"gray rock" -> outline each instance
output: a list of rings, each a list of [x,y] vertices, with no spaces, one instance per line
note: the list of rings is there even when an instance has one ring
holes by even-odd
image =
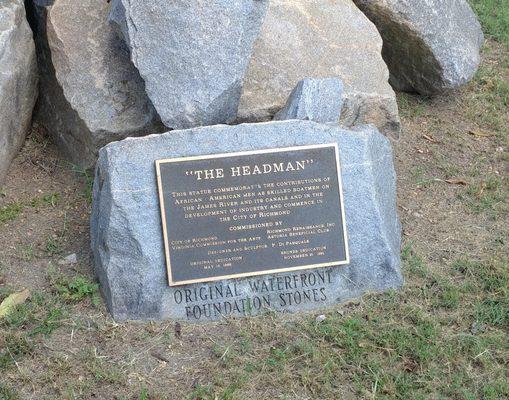
[[[323,314],[320,315],[319,315],[315,318],[315,322],[318,323],[320,323],[326,320],[327,318],[327,316]]]
[[[480,60],[480,49],[483,43],[483,35],[479,22],[466,0],[430,0],[426,1],[416,0],[353,0],[375,24],[379,30],[384,41],[383,56],[389,68],[391,76],[390,82],[397,90],[416,91],[424,95],[431,95],[461,86],[472,78],[478,67]]]
[[[199,0],[115,0],[110,19],[122,33],[131,50],[131,58],[146,83],[146,90],[165,125],[171,128],[183,128],[232,122],[236,117],[243,79],[254,41],[258,35],[267,6],[268,0],[210,0],[206,2]]]
[[[396,183],[391,146],[388,140],[373,127],[367,126],[354,131],[345,130],[339,127],[306,121],[283,121],[258,124],[224,125],[197,128],[141,138],[132,138],[110,144],[101,149],[97,166],[93,194],[93,208],[91,218],[91,244],[95,261],[95,269],[107,304],[115,319],[120,320],[130,319],[153,320],[172,318],[194,321],[219,319],[222,315],[208,308],[215,302],[223,314],[237,316],[260,313],[268,302],[273,310],[290,312],[315,309],[345,301],[369,291],[382,291],[402,286],[402,277],[400,271],[400,225],[398,221],[396,205]],[[350,250],[350,264],[342,266],[191,285],[168,287],[154,160],[168,158],[324,143],[338,143],[341,158],[345,208]],[[195,298],[194,293],[222,288],[225,294],[229,287],[231,296],[211,300]],[[254,287],[262,282],[269,284],[271,279],[275,287],[262,295]],[[311,291],[310,297],[303,301],[303,290]],[[246,311],[245,302],[250,299],[251,309]],[[310,287],[302,289],[302,282],[308,282]]]
[[[60,260],[59,261],[58,263],[61,265],[70,265],[78,263],[77,256],[75,253],[72,253]]]
[[[52,5],[46,0],[35,0],[31,12],[37,34],[36,41],[39,63],[41,70],[40,100],[37,115],[38,121],[48,130],[68,159],[84,168],[94,166],[99,148],[110,142],[130,136],[137,136],[162,131],[163,127],[155,110],[145,92],[144,83],[135,67],[131,64],[128,49],[108,22],[109,5],[103,1],[86,0],[77,2],[70,0],[55,0]]]
[[[5,0],[0,3],[0,186],[2,185],[11,162],[22,145],[31,122],[33,108],[37,97],[37,70],[35,50],[31,30],[26,19],[24,4],[22,0]]]
[[[305,79],[299,82],[290,95],[290,96],[284,108],[274,116],[274,120],[288,120],[292,119],[307,120],[323,123],[338,123],[340,119],[341,111],[343,103],[343,82],[338,78],[322,78],[320,79]]]
[[[388,82],[389,72],[381,56],[382,40],[375,27],[351,0],[291,0],[271,0],[263,26],[254,47],[250,63],[245,77],[238,118],[242,122],[267,121],[283,107],[290,93],[299,81],[305,78],[341,77],[344,84],[344,102],[341,116],[342,124],[346,126],[369,123],[374,124],[382,133],[398,137],[400,130],[400,122],[395,94]]]

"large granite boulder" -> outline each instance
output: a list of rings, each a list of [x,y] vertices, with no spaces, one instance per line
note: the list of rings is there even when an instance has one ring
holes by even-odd
[[[196,128],[140,138],[132,138],[109,144],[100,151],[93,192],[93,208],[91,218],[91,244],[95,261],[95,268],[108,307],[116,320],[135,319],[145,320],[173,318],[193,321],[219,319],[223,315],[240,316],[264,311],[262,305],[280,311],[310,310],[345,301],[369,291],[381,291],[402,286],[402,277],[400,271],[400,226],[398,221],[396,203],[396,182],[390,142],[374,128],[367,125],[352,132],[336,126],[296,120],[256,124],[224,125]],[[154,161],[160,159],[315,144],[337,143],[341,162],[345,211],[351,262],[347,265],[237,279],[169,287],[167,278],[158,194]],[[260,302],[260,286],[264,301]]]
[[[430,0],[426,1],[416,0],[354,0],[359,7],[375,24],[379,30],[384,41],[383,56],[389,68],[391,76],[390,82],[397,90],[416,91],[424,95],[431,95],[455,88],[468,82],[477,70],[480,60],[480,49],[483,43],[483,35],[479,22],[466,0]]]
[[[22,0],[3,0],[0,4],[0,187],[3,183],[8,167],[23,143],[31,122],[32,112],[37,96],[37,71],[35,50],[31,30],[26,19],[24,4]]]
[[[36,42],[41,75],[40,96],[37,118],[54,138],[68,159],[83,167],[92,167],[96,161],[98,149],[110,142],[130,136],[137,136],[162,131],[162,126],[155,110],[145,93],[144,83],[135,67],[131,64],[128,49],[108,22],[109,6],[105,1],[84,0],[78,2],[70,0],[34,0],[31,9],[32,22],[37,33]]]
[[[257,37],[266,11],[268,0],[172,0],[115,0],[111,14],[111,21],[123,35],[131,50],[131,59],[145,81],[147,93],[166,126],[172,128],[182,128],[231,122],[236,118],[243,79],[254,41]]]
[[[349,126],[356,124],[371,123],[376,125],[383,133],[397,136],[400,130],[400,123],[395,95],[388,82],[389,72],[381,56],[382,40],[375,27],[354,4],[351,0],[271,0],[263,26],[254,47],[253,54],[245,78],[239,113],[239,121],[261,121],[268,120],[283,107],[290,93],[299,81],[305,78],[317,78],[338,77],[343,80],[345,100],[341,119],[343,124]]]

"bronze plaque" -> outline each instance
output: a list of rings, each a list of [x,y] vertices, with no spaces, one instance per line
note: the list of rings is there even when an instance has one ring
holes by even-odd
[[[339,158],[337,144],[325,144],[170,159],[156,160],[156,166],[169,285],[174,286],[192,283],[346,264],[349,260],[343,201]]]

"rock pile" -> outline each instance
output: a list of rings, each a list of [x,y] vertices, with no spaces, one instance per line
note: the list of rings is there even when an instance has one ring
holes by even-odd
[[[196,0],[115,0],[111,1],[26,0],[29,18],[34,32],[40,77],[39,100],[35,115],[46,128],[70,161],[83,167],[92,167],[102,145],[128,137],[212,124],[267,121],[279,118],[289,110],[281,111],[293,89],[304,79],[337,78],[343,82],[342,99],[331,99],[330,105],[341,104],[340,123],[347,127],[370,122],[386,135],[397,137],[401,131],[394,88],[432,94],[457,87],[470,80],[477,68],[483,36],[475,16],[465,0],[398,1],[394,0]],[[21,0],[3,0],[0,6],[0,94],[0,180],[25,136],[36,95],[36,70],[32,40]]]
[[[340,77],[344,84],[344,102],[342,116],[342,124],[348,126],[357,124],[372,123],[385,133],[397,137],[400,130],[400,123],[395,95],[388,82],[389,72],[381,56],[382,40],[375,27],[355,5],[351,0],[271,0],[269,8],[254,49],[245,79],[238,117],[242,121],[263,121],[268,120],[283,107],[288,96],[297,83],[304,78]]]

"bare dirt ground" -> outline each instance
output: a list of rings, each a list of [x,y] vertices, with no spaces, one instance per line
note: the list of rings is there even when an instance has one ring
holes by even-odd
[[[398,180],[398,201],[404,241],[402,252],[406,285],[402,292],[368,296],[351,303],[324,310],[327,320],[315,323],[317,313],[288,316],[271,315],[204,325],[182,324],[180,329],[173,323],[114,323],[100,298],[94,280],[89,245],[90,175],[63,160],[45,133],[36,125],[12,166],[0,199],[0,301],[11,293],[29,287],[32,297],[0,323],[0,399],[269,399],[407,398],[424,399],[509,399],[509,282],[508,217],[509,59],[508,48],[491,40],[485,48],[482,67],[474,81],[459,91],[431,99],[405,94],[397,94],[404,127],[400,140],[393,143]],[[78,263],[66,265],[62,258],[76,252]]]

